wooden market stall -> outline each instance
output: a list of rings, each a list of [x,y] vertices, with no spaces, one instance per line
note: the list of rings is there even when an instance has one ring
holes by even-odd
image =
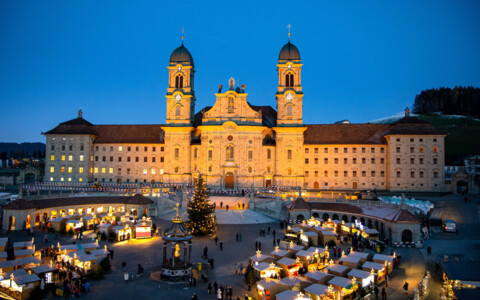
[[[301,259],[300,260],[300,261],[308,265],[311,263],[318,262],[317,260],[318,258],[316,257],[320,254],[313,251],[306,250],[302,250],[298,252],[297,251],[296,257]]]
[[[373,262],[384,264],[386,267],[387,273],[389,274],[392,272],[393,268],[393,263],[396,258],[395,253],[394,256],[379,254],[374,254],[373,259],[372,257]]]
[[[312,282],[320,284],[324,284],[329,280],[334,277],[334,275],[326,273],[326,272],[316,270],[312,270],[305,274],[305,277]]]
[[[112,227],[117,226],[111,223],[102,223],[97,226],[97,230],[98,229],[100,234],[102,235],[103,233],[108,238],[110,234],[111,230]]]
[[[307,279],[303,277],[293,276],[288,276],[281,279],[280,278],[280,283],[283,284],[287,285],[289,290],[298,291],[296,292],[301,291],[306,287],[312,284],[312,282]]]
[[[45,265],[41,265],[33,267],[30,270],[34,273],[40,278],[43,278],[45,283],[47,284],[54,283],[55,274],[57,270],[53,264],[43,264]]]
[[[17,259],[29,257],[33,257],[35,254],[35,249],[20,249],[18,250],[14,250],[14,255],[15,259]]]
[[[275,299],[275,296],[280,293],[288,289],[288,288],[289,287],[284,284],[280,284],[278,280],[267,278],[257,282],[257,290],[259,298],[259,299],[264,300],[271,300]]]
[[[375,278],[376,284],[379,284],[385,281],[385,277],[386,269],[384,264],[377,263],[373,262],[367,261],[362,265],[362,269],[365,271],[370,272],[373,270]]]
[[[347,267],[354,269],[358,268],[363,262],[362,263],[362,258],[357,256],[344,255],[337,261],[341,264]]]
[[[329,244],[327,243],[330,241],[335,241],[336,233],[332,231],[328,230],[321,230],[319,236],[319,242],[323,245]]]
[[[349,272],[350,268],[342,265],[336,264],[330,264],[323,269],[323,271],[333,275],[342,277],[347,275],[346,274]]]
[[[15,242],[13,245],[14,250],[29,249],[33,249],[34,247],[34,240],[32,237],[32,239],[27,241],[23,241]]]
[[[84,229],[89,230],[94,228],[95,226],[95,225],[99,224],[100,220],[97,218],[95,214],[91,214],[93,215],[87,215],[82,217]]]
[[[361,234],[363,238],[366,238],[372,240],[378,240],[379,238],[379,231],[375,229],[367,228],[369,227],[364,227]]]
[[[9,260],[1,262],[0,263],[0,269],[5,272],[6,271],[11,271],[19,268],[37,265],[43,263],[43,262],[40,258],[33,256],[34,257],[29,257],[21,258],[13,260]]]
[[[55,232],[60,232],[66,229],[66,223],[68,220],[68,218],[64,217],[58,217],[56,218],[50,219],[49,223],[51,228],[53,228]]]
[[[8,257],[8,253],[6,252],[0,252],[0,262],[5,261],[6,261]]]
[[[325,285],[316,283],[309,286],[304,289],[305,294],[314,300],[329,300],[338,299],[334,296],[336,296],[335,292],[333,289],[333,287],[329,289],[329,287]]]
[[[277,260],[282,258],[284,257],[288,257],[290,254],[287,250],[281,249],[280,250],[279,246],[275,246],[275,250],[273,250],[270,254],[273,258]]]
[[[135,238],[138,239],[147,238],[151,238],[152,236],[152,222],[150,221],[143,220],[135,224]]]
[[[347,277],[352,280],[354,277],[359,284],[359,286],[366,290],[370,288],[374,283],[374,274],[371,272],[369,272],[357,269],[352,269],[352,270],[348,272]]]
[[[5,238],[0,238],[0,252],[5,252],[7,251],[9,238],[7,237]]]
[[[319,245],[319,234],[314,231],[303,231],[300,235],[300,240],[302,244],[306,246],[310,245],[317,246]]]
[[[72,231],[73,232],[80,232],[83,226],[83,220],[81,219],[70,219],[66,221],[65,226],[65,230],[68,232]]]
[[[260,279],[269,278],[273,278],[275,279],[280,278],[280,271],[282,268],[276,265],[273,262],[271,263],[262,262],[257,264],[253,264],[254,273],[256,277],[256,278]]]
[[[128,223],[124,225],[119,225],[111,227],[111,232],[113,232],[115,237],[115,241],[119,241],[130,240],[128,239],[132,238],[132,228]]]
[[[250,259],[254,264],[263,262],[270,263],[275,262],[275,260],[272,256],[261,254],[261,250],[257,250],[255,255],[251,256]]]
[[[358,286],[358,283],[354,280],[342,277],[337,277],[337,276],[329,280],[328,284],[332,286],[335,290],[342,293],[343,294],[343,298],[342,299],[348,300],[352,300],[353,298],[353,292],[357,290]]]
[[[288,276],[293,275],[295,276],[298,275],[298,271],[301,266],[302,268],[302,264],[300,260],[298,258],[297,260],[289,258],[284,257],[276,262],[277,265],[286,271]]]
[[[28,299],[31,293],[40,283],[40,278],[35,274],[28,274],[24,269],[18,269],[20,270],[11,271],[1,274],[0,279],[0,290],[16,299]]]
[[[282,292],[277,294],[276,296],[276,300],[313,300],[307,295],[306,295],[299,291],[290,290],[286,290]]]

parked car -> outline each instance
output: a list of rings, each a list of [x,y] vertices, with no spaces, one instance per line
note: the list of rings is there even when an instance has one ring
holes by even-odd
[[[443,228],[445,232],[457,232],[457,229],[455,221],[448,219],[446,220],[445,220],[443,224]]]

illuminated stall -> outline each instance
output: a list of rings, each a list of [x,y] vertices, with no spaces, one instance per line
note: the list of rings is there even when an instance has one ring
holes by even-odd
[[[120,241],[129,240],[132,236],[132,228],[128,225],[130,224],[125,224],[124,226],[120,225],[114,226],[111,228],[111,232],[113,232],[115,236],[115,241]]]
[[[352,256],[359,257],[362,259],[362,263],[373,258],[373,254],[364,252],[361,252],[353,251],[351,247],[351,250],[348,256]]]
[[[277,260],[283,258],[283,257],[287,257],[290,253],[286,250],[280,249],[279,246],[275,246],[275,250],[273,250],[270,254],[273,258]]]
[[[148,221],[141,221],[135,225],[135,236],[137,239],[144,238],[151,238],[152,236],[152,223]]]
[[[102,235],[103,234],[107,236],[107,238],[108,238],[112,227],[116,226],[116,225],[109,223],[102,223],[97,226],[97,230],[98,229],[100,234]]]
[[[336,231],[337,229],[338,223],[335,222],[330,219],[327,219],[329,220],[322,223],[322,227],[329,228],[326,230]]]
[[[352,269],[352,270],[348,272],[347,277],[351,279],[356,278],[356,279],[359,284],[363,289],[367,289],[373,285],[374,281],[374,273],[356,269]]]
[[[28,267],[37,265],[43,263],[43,261],[39,258],[34,256],[30,256],[30,257],[21,258],[13,260],[9,260],[1,262],[0,263],[0,269],[4,271],[10,271],[21,268],[25,267],[28,268]]]
[[[296,276],[288,276],[281,279],[280,278],[280,283],[288,286],[289,290],[298,291],[296,292],[301,291],[306,287],[312,284],[312,282],[305,278]]]
[[[66,226],[66,221],[67,223],[68,219],[64,217],[60,217],[56,218],[50,219],[50,227],[54,229],[54,231],[60,232],[61,231],[65,230]]]
[[[289,253],[294,254],[298,253],[297,252],[305,249],[305,246],[301,245],[297,245],[292,242],[290,242],[289,244],[288,242],[286,249]]]
[[[22,249],[14,250],[14,254],[16,260],[17,259],[29,257],[33,257],[35,254],[35,248],[31,249]]]
[[[81,218],[80,220],[74,219],[69,219],[71,220],[67,220],[65,226],[66,226],[66,230],[67,232],[71,231],[76,232],[80,232],[83,225],[83,221]]]
[[[281,267],[280,267],[276,265],[273,262],[271,263],[262,262],[257,264],[253,264],[253,266],[254,272],[256,277],[260,279],[267,278],[280,278],[280,273]]]
[[[302,292],[290,290],[286,290],[276,295],[276,300],[312,300],[309,296],[302,293]]]
[[[323,246],[324,245],[328,244],[329,241],[335,241],[336,233],[332,231],[327,230],[323,230],[322,232],[321,230],[319,236],[320,242]]]
[[[362,262],[362,258],[357,256],[344,255],[339,259],[339,263],[347,267],[354,269],[358,268]]]
[[[443,299],[480,299],[480,262],[476,261],[449,261],[447,262],[442,262],[443,272],[443,282],[442,291]],[[426,285],[425,290],[428,290],[428,280],[423,280],[422,285]]]
[[[83,243],[64,245],[60,245],[58,242],[57,247],[60,252],[67,252],[67,253],[79,251],[90,251],[99,248],[99,246],[97,242],[92,242],[94,243]]]
[[[299,274],[298,273],[299,268],[302,267],[302,263],[301,263],[300,259],[283,258],[276,262],[276,264],[286,271],[288,276],[293,275],[295,276]]]
[[[255,255],[251,256],[250,259],[254,264],[263,262],[270,263],[275,262],[275,260],[272,256],[261,254],[261,250],[257,250]]]
[[[343,277],[341,276],[346,276],[346,275],[350,270],[351,269],[347,267],[342,265],[336,264],[331,263],[323,269],[323,271],[333,275]]]
[[[352,223],[344,223],[342,220],[341,229],[341,234],[345,236],[350,234],[351,232],[352,234],[352,228],[355,228],[355,225]]]
[[[336,297],[336,293],[332,286],[328,286],[321,284],[316,283],[309,286],[304,289],[305,294],[309,296],[311,299],[316,300],[332,300],[337,299]]]
[[[54,283],[55,275],[55,273],[58,271],[52,263],[48,264],[46,264],[34,267],[31,268],[31,271],[36,274],[39,278],[43,278],[46,285],[47,284]]]
[[[297,242],[298,240],[298,238],[301,232],[303,232],[303,229],[299,227],[294,227],[288,226],[285,232],[284,237],[285,235],[285,240],[289,242],[291,241],[293,242]]]
[[[95,214],[91,215],[87,215],[82,217],[83,223],[84,228],[87,230],[93,229],[95,226],[95,225],[99,224],[99,220],[96,216]]]
[[[314,270],[312,270],[305,274],[305,277],[312,282],[320,284],[324,284],[329,280],[334,277],[334,275],[326,273],[322,271]]]
[[[387,255],[378,254],[374,254],[373,258],[373,262],[379,263],[385,265],[387,273],[389,274],[392,272],[393,268],[393,262],[396,258],[395,252],[393,256]]]
[[[275,299],[275,296],[280,293],[288,289],[288,286],[279,283],[279,280],[278,280],[266,278],[262,280],[257,282],[257,290],[259,298],[259,299],[264,300],[270,300]]]
[[[321,226],[321,222],[322,223],[320,220],[316,219],[312,216],[311,218],[306,221],[307,224],[313,227],[317,226]]]
[[[372,274],[372,270],[375,277],[376,283],[377,284],[379,284],[385,281],[385,274],[386,272],[385,265],[383,264],[367,261],[361,266],[364,271],[371,272]]]
[[[338,292],[340,292],[342,296],[344,297],[340,299],[351,300],[353,299],[353,292],[357,290],[358,286],[358,284],[355,279],[350,279],[342,277],[335,277],[330,280],[329,280],[328,284],[333,286],[332,287]]]
[[[379,238],[379,232],[375,229],[373,229],[365,227],[362,232],[361,234],[363,238],[366,238],[372,240],[378,240]]]
[[[316,246],[318,246],[319,242],[318,244],[319,237],[317,233],[313,231],[303,231],[300,235],[300,240],[302,244],[308,246],[311,242],[311,245]]]
[[[12,271],[4,273],[0,273],[0,290],[10,296],[16,299],[28,299],[31,293],[40,283],[40,279],[37,275],[33,274],[28,274],[23,268],[18,270]]]

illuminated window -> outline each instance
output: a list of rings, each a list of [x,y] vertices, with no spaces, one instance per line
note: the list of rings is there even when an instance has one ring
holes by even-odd
[[[73,161],[73,156],[71,155],[69,155],[68,158],[69,161]]]
[[[53,181],[55,179],[52,177],[50,177],[50,181]]]
[[[73,169],[72,167],[68,167],[68,173],[72,173]]]
[[[102,168],[101,171],[103,174],[106,173],[106,168]]]
[[[433,147],[433,151],[434,153],[438,153],[438,147]]]
[[[65,167],[61,167],[61,173],[64,173],[65,171]]]
[[[123,147],[122,146],[118,146],[118,151],[123,151]]]
[[[62,183],[64,180],[63,176],[60,180],[61,180]]]
[[[79,178],[79,182],[82,182],[83,180],[83,178]]]
[[[80,161],[84,161],[84,155],[80,155],[79,159]]]
[[[62,155],[61,158],[62,161],[65,161],[65,155]]]
[[[154,175],[156,174],[156,172],[155,168],[152,168],[151,170],[151,174]]]
[[[52,165],[50,168],[50,173],[54,173],[54,168]]]
[[[83,169],[84,171],[83,167],[79,167],[79,173],[82,174],[83,174]]]
[[[55,156],[53,155],[51,155],[51,161],[54,161],[55,160]]]
[[[424,148],[423,147],[419,147],[419,152],[422,153],[424,152]]]
[[[113,174],[113,168],[109,168],[109,174]]]
[[[72,179],[69,177],[68,180],[70,183]]]
[[[148,174],[148,170],[147,169],[143,169],[143,175],[147,175]]]

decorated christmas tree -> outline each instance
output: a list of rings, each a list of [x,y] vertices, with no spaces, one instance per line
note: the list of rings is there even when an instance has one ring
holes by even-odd
[[[192,199],[187,205],[188,221],[184,224],[191,230],[194,235],[203,235],[210,234],[216,231],[217,227],[215,214],[215,205],[209,203],[209,199],[206,185],[205,185],[202,177],[200,176],[196,185]]]

